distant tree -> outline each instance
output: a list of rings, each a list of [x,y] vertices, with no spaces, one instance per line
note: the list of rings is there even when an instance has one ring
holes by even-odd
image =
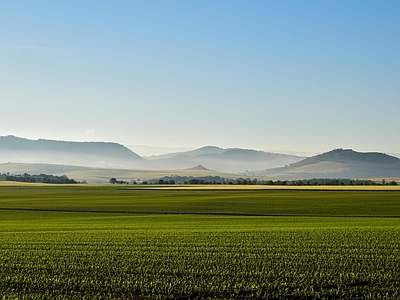
[[[21,175],[12,175],[6,176],[3,180],[11,181],[24,182],[29,182],[33,183],[35,182],[42,183],[63,184],[72,184],[79,183],[73,179],[70,179],[65,175],[60,176],[43,174],[35,175],[31,175],[27,173],[25,173]]]
[[[109,183],[112,184],[116,184],[117,183],[117,179],[115,178],[110,178]]]

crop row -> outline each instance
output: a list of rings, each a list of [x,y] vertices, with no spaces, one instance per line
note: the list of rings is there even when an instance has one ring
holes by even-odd
[[[187,231],[183,232],[165,231],[145,231],[125,230],[16,232],[0,233],[0,294],[5,295],[2,299],[110,299],[154,299],[219,299],[240,298],[244,299],[271,298],[384,298],[391,299],[400,297],[399,289],[400,283],[400,229],[395,227],[390,229],[370,228],[294,230],[271,231],[267,229],[254,231]]]

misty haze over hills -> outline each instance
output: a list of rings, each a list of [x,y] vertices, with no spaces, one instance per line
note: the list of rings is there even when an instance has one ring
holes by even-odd
[[[381,153],[362,153],[347,149],[338,149],[307,158],[296,156],[259,151],[248,149],[225,149],[214,146],[208,146],[193,150],[143,158],[124,146],[117,143],[97,142],[72,142],[48,140],[30,140],[13,136],[0,137],[0,172],[20,173],[25,172],[32,174],[48,173],[61,175],[67,174],[73,178],[81,181],[90,178],[91,182],[107,182],[109,176],[120,177],[125,180],[142,178],[155,179],[151,176],[178,174],[183,172],[186,176],[193,175],[220,174],[225,177],[247,176],[260,178],[277,179],[346,178],[400,178],[400,158]],[[129,178],[133,173],[136,178]],[[144,172],[131,172],[135,170]]]
[[[296,162],[303,158],[297,156],[273,153],[248,149],[240,149],[236,148],[230,149],[224,149],[213,146],[207,146],[199,149],[180,153],[176,153],[150,157],[149,160],[158,166],[163,169],[186,168],[197,165],[201,165],[209,169],[235,173],[238,172],[245,172],[250,170],[254,170],[262,168],[272,168],[282,166]]]
[[[302,157],[251,150],[239,149],[225,149],[209,146],[191,151],[155,156],[145,159],[124,146],[116,143],[96,142],[72,142],[48,140],[30,140],[13,136],[0,137],[0,163],[14,162],[74,165],[92,167],[109,167],[131,169],[162,170],[186,169],[201,165],[208,169],[226,172],[245,172],[246,170],[277,167],[299,161]]]

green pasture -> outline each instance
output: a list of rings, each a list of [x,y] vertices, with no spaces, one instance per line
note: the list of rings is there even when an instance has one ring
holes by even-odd
[[[400,203],[399,192],[367,191],[284,191],[244,190],[124,190],[109,186],[99,187],[12,186],[0,188],[0,299],[396,299],[400,298]]]
[[[253,215],[322,216],[400,216],[400,190],[390,191],[343,191],[325,190],[321,191],[297,190],[263,190],[235,189],[229,190],[207,189],[127,189],[110,186],[99,187],[49,186],[2,186],[0,190],[0,209],[16,209],[91,212],[149,213],[193,213],[216,214]]]

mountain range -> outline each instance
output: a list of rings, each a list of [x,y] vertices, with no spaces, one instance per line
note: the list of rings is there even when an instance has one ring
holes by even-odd
[[[111,177],[127,180],[149,179],[181,173],[187,176],[194,176],[210,174],[233,178],[240,176],[270,179],[344,178],[400,178],[400,158],[377,152],[363,153],[348,149],[337,149],[321,154],[307,158],[296,156],[246,149],[233,148],[225,149],[213,146],[207,146],[194,150],[147,157],[142,157],[121,144],[106,142],[72,142],[48,140],[30,140],[13,136],[2,136],[0,140],[0,172],[20,173],[26,172],[31,174],[50,173],[57,175],[66,174],[72,178],[82,181],[105,183]]]
[[[93,167],[156,170],[166,170],[185,169],[200,165],[208,169],[226,172],[245,172],[246,170],[277,167],[296,162],[302,159],[302,157],[245,149],[225,149],[209,146],[195,150],[158,156],[153,156],[147,159],[140,156],[121,144],[101,142],[72,142],[48,140],[30,140],[13,136],[0,137],[0,163],[14,162],[75,165],[80,166]]]

